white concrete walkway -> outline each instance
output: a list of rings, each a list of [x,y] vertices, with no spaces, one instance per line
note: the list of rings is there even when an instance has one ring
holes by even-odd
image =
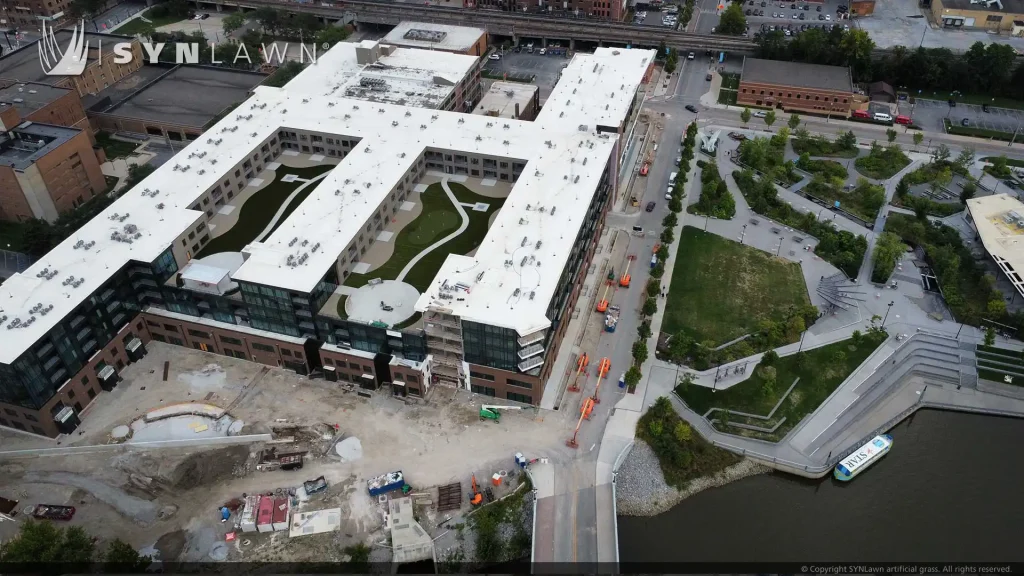
[[[308,187],[313,186],[328,175],[330,171],[324,173],[307,180],[293,191],[281,205],[269,224],[265,228],[257,237],[256,242],[262,242],[273,231],[278,222],[281,218],[294,199]]]
[[[469,218],[465,210],[449,187],[448,183],[449,179],[446,176],[441,182],[443,188],[455,208],[458,212],[462,220],[460,227],[455,231],[422,251],[411,260],[396,278],[396,282],[403,282],[405,277],[420,260],[432,251],[460,235],[468,228],[469,222]]]

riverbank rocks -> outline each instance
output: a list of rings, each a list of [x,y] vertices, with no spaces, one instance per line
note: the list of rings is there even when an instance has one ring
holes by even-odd
[[[730,482],[754,475],[768,472],[772,469],[746,459],[714,475],[694,479],[684,490],[679,490],[666,484],[656,454],[644,441],[637,439],[629,454],[622,462],[616,477],[616,501],[618,514],[629,516],[654,516],[670,509],[684,499],[706,489],[724,485]]]

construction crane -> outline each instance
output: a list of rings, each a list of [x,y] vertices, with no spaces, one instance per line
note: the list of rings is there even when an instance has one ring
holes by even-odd
[[[599,365],[597,384],[593,397],[591,399],[594,404],[600,403],[599,395],[598,395],[602,379],[604,379],[611,367],[611,363],[609,358],[605,357],[601,361]]]
[[[500,423],[501,413],[502,410],[522,410],[523,407],[503,405],[482,405],[479,414],[481,420],[489,419]]]
[[[593,403],[591,399],[587,397],[581,409],[581,415],[579,419],[572,438],[566,441],[566,445],[572,448],[578,448],[577,437],[584,418],[588,417],[593,407]]]
[[[471,478],[472,494],[471,500],[471,504],[475,506],[479,505],[483,501],[483,497],[479,490],[474,474]]]
[[[568,390],[571,392],[578,392],[580,389],[578,385],[578,381],[581,373],[583,373],[589,363],[589,357],[585,352],[578,360],[577,372]]]
[[[596,309],[597,312],[602,313],[606,312],[609,304],[607,297],[609,291],[613,283],[609,282],[605,285],[605,289],[602,294],[601,299],[598,303]]]
[[[627,262],[625,270],[620,279],[619,284],[622,287],[630,287],[631,276],[629,272],[631,265],[635,259],[635,255],[629,255],[627,258]]]

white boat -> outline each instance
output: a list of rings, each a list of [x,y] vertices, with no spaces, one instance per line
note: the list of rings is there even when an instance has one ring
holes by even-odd
[[[893,440],[891,436],[886,434],[877,436],[863,446],[846,457],[835,467],[834,476],[838,481],[849,481],[883,456],[890,450]]]

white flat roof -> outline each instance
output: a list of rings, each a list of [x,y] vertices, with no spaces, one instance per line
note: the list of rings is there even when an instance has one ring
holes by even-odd
[[[461,301],[447,301],[447,306],[470,320],[509,327],[526,334],[547,325],[545,311],[617,136],[595,133],[595,120],[584,121],[586,109],[594,112],[600,124],[618,125],[624,118],[609,118],[610,110],[627,111],[620,88],[605,111],[596,93],[581,98],[585,108],[559,118],[556,112],[544,122],[524,122],[355,100],[329,94],[334,78],[323,57],[285,88],[258,87],[253,96],[23,273],[17,274],[0,285],[0,318],[5,328],[17,317],[23,327],[0,330],[0,363],[11,363],[129,261],[152,262],[203,217],[202,211],[188,209],[260,144],[282,128],[361,137],[358,146],[324,178],[311,195],[263,242],[246,247],[248,258],[231,278],[307,293],[326,275],[355,234],[427,146],[524,160],[528,164],[474,257],[449,256],[430,289],[417,303],[418,310],[430,304],[444,282],[477,284],[476,275],[486,270],[478,289]],[[596,65],[595,75],[635,88],[654,55],[653,50],[617,50],[593,56],[577,55],[569,69],[577,68],[581,78]],[[301,266],[289,267],[286,259],[307,254]],[[329,52],[350,50],[341,43]]]
[[[474,56],[441,52],[428,52],[413,49],[381,45],[374,41],[366,40],[358,43],[341,43],[319,56],[315,65],[310,65],[288,83],[288,92],[350,98],[418,107],[438,108],[475,65],[478,59]],[[374,51],[375,47],[381,52],[375,63],[360,64],[357,58],[357,48]]]
[[[519,104],[520,114],[525,112],[538,90],[536,85],[511,82],[495,81],[483,96],[478,106],[473,110],[473,114],[505,118],[516,118],[516,104]]]
[[[986,251],[996,260],[997,264],[1007,275],[1019,293],[1024,294],[1024,280],[1021,276],[1024,272],[1024,203],[1007,194],[1000,194],[968,199],[967,204],[973,221]]]
[[[464,51],[472,47],[487,32],[480,28],[464,27],[433,23],[402,21],[382,39],[382,42],[427,50]]]

